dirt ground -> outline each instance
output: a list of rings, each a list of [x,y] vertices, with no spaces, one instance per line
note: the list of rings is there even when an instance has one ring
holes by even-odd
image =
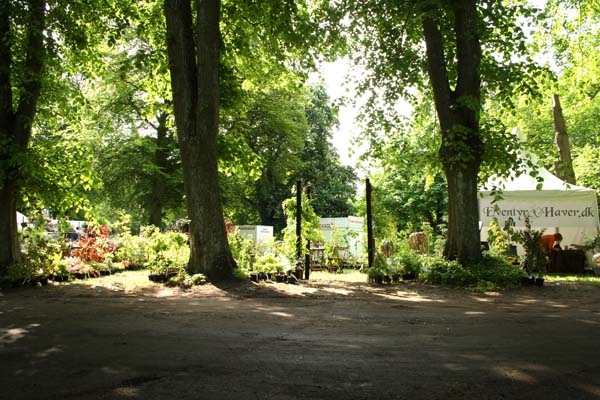
[[[526,288],[499,293],[475,293],[414,283],[374,286],[365,283],[317,280],[299,285],[238,283],[221,286],[207,285],[190,290],[168,289],[148,281],[142,270],[89,281],[0,291],[0,399],[461,399],[600,399],[600,287],[578,283]]]

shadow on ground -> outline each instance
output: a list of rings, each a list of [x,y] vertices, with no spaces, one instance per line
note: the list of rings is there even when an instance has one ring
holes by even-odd
[[[600,399],[599,341],[594,339],[600,329],[599,293],[585,286],[554,286],[485,294],[428,286],[416,282],[378,286],[352,282],[318,281],[294,285],[241,282],[205,286],[186,291],[149,283],[134,274],[90,282],[0,292],[0,382],[8,399],[449,399],[475,398],[480,399]]]

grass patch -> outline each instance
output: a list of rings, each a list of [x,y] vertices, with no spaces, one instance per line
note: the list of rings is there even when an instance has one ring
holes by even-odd
[[[324,271],[311,271],[310,276],[310,280],[338,281],[349,282],[367,282],[367,274],[358,270],[352,269],[345,269],[341,272],[335,272],[335,273]]]
[[[549,282],[565,284],[585,284],[595,286],[600,286],[600,277],[592,275],[583,275],[561,274],[546,274],[545,279]]]

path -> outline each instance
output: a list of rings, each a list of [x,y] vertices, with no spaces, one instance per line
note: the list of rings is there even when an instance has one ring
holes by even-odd
[[[142,272],[131,272],[119,276],[101,278],[95,287],[81,283],[0,292],[0,383],[2,399],[445,399],[600,399],[600,291],[598,287],[569,285],[522,289],[499,294],[476,294],[413,283],[378,287],[350,282],[320,282],[297,286],[281,284],[257,285],[246,283],[217,288],[209,285],[186,292],[146,283]]]

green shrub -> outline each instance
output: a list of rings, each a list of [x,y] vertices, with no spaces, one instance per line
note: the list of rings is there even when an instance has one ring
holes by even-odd
[[[116,245],[118,249],[115,254],[114,261],[127,262],[133,266],[143,266],[148,261],[147,248],[147,241],[143,238],[133,235],[128,230],[118,236]]]
[[[247,277],[248,274],[253,268],[254,263],[256,259],[257,247],[254,241],[244,237],[239,234],[239,230],[236,229],[236,231],[228,236],[229,243],[233,258],[235,259],[237,266],[237,270],[233,273],[240,278]]]
[[[541,247],[541,242],[544,231],[543,229],[537,230],[532,228],[529,218],[525,218],[525,223],[526,229],[516,232],[514,235],[515,240],[523,246],[525,252],[524,261],[525,268],[530,272],[533,273],[537,272],[538,277],[542,277],[545,271],[546,265],[546,256]]]
[[[428,283],[449,285],[468,286],[474,285],[476,283],[477,279],[472,273],[471,271],[466,269],[456,261],[450,261],[440,257],[423,257],[423,270],[422,279]]]
[[[196,286],[204,284],[208,282],[206,276],[200,273],[192,275],[190,275],[184,271],[182,271],[174,276],[170,278],[165,283],[166,286],[171,287],[180,287],[186,289]]]
[[[495,256],[486,252],[484,252],[482,260],[476,264],[469,265],[469,269],[477,279],[478,283],[482,284],[485,282],[491,284],[495,288],[508,288],[520,286],[522,278],[526,276],[526,272],[519,267],[508,263],[501,257]]]
[[[372,282],[386,275],[391,277],[392,273],[392,270],[382,255],[377,252],[374,257],[372,267],[367,268],[367,275],[368,279]]]
[[[189,259],[190,251],[187,241],[187,237],[181,233],[171,232],[161,233],[158,228],[151,226],[142,229],[142,234],[147,242],[146,246],[147,261],[143,264],[147,267],[154,273],[160,274],[175,271],[179,273],[185,270]]]
[[[47,236],[44,232],[43,228],[28,228],[23,231],[21,237],[22,257],[22,261],[9,270],[9,279],[21,280],[25,281],[47,276],[51,274],[54,267],[58,265],[66,248],[66,244],[62,238],[52,238]]]
[[[270,253],[258,257],[255,262],[253,268],[256,272],[273,273],[277,272],[281,273],[287,270],[292,269],[288,259],[282,255],[277,255]]]
[[[527,275],[522,269],[506,262],[503,258],[492,255],[486,252],[483,256],[482,260],[476,263],[471,263],[465,268],[455,261],[449,261],[439,257],[429,257],[423,258],[424,264],[423,274],[422,279],[429,283],[438,284],[462,286],[484,291],[496,290],[506,288],[516,287],[520,285],[522,278]]]
[[[392,273],[403,274],[413,274],[415,278],[420,276],[422,265],[421,257],[410,250],[403,250],[395,257],[392,260],[393,269]]]

